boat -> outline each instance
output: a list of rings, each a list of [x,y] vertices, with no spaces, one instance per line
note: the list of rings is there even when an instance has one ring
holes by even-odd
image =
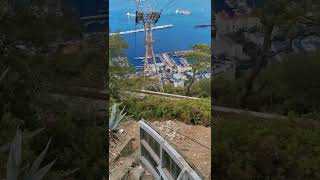
[[[193,14],[192,13],[191,11],[185,10],[178,10],[178,8],[175,12],[177,13],[175,14],[189,15]]]
[[[126,15],[129,17],[135,17],[136,15],[137,14],[131,13],[128,12]]]
[[[195,25],[194,27],[199,28],[204,27],[208,27],[212,25],[210,24],[203,24],[199,25]]]

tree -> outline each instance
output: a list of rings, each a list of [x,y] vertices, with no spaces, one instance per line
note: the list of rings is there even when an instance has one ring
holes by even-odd
[[[271,0],[269,1],[264,1],[262,7],[255,9],[254,13],[259,17],[262,24],[263,34],[263,44],[259,46],[252,53],[252,45],[244,46],[244,51],[253,59],[255,60],[255,65],[246,76],[244,86],[242,90],[241,101],[244,105],[247,99],[253,92],[253,86],[254,82],[264,66],[267,64],[269,59],[281,53],[288,53],[292,51],[292,46],[293,40],[304,37],[312,35],[316,35],[320,36],[320,34],[312,29],[304,25],[311,24],[318,27],[319,16],[315,16],[315,10],[308,5],[310,1],[306,0],[299,1],[291,0]],[[272,45],[274,42],[281,41],[281,38],[277,38],[279,34],[284,37],[282,39],[285,43],[288,38],[289,42],[286,48],[280,49],[275,52],[271,50]]]
[[[109,66],[109,88],[111,97],[117,100],[121,99],[120,98],[119,94],[119,90],[121,87],[121,77],[123,77],[134,71],[133,67],[129,65],[129,64],[125,56],[124,50],[129,47],[128,46],[127,42],[122,39],[120,35],[109,36],[109,48],[107,54],[109,58],[108,64]],[[117,62],[121,60],[125,65],[121,65],[121,64]]]
[[[111,61],[113,57],[114,58],[122,56],[124,56],[124,49],[128,48],[128,45],[126,41],[122,39],[120,35],[112,35],[114,36],[109,36],[109,61]]]
[[[210,66],[211,58],[211,49],[210,45],[200,44],[194,44],[192,48],[193,51],[185,54],[184,56],[190,63],[191,68],[192,66],[192,74],[190,78],[189,79],[188,86],[187,84],[186,96],[189,96],[191,87],[195,81],[196,77],[196,74],[206,69]]]

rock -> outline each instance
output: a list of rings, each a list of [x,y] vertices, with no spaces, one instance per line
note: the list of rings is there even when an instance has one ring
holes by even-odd
[[[119,132],[119,133],[123,133],[125,130],[124,129],[120,129]]]
[[[136,167],[131,170],[130,169],[130,174],[131,178],[136,179],[136,180],[140,179],[141,176],[144,171],[145,171],[143,167],[141,165],[137,167]]]

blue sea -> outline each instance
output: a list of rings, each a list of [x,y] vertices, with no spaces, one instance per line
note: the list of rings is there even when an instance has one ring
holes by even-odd
[[[151,0],[150,3],[158,10],[163,9],[161,17],[156,26],[168,24],[173,24],[174,27],[156,30],[153,33],[155,42],[154,45],[154,50],[155,54],[180,50],[190,50],[193,44],[200,43],[211,44],[211,31],[210,27],[195,28],[194,25],[207,24],[211,24],[211,0],[176,0],[171,4],[167,4],[172,0]],[[143,29],[143,25],[135,25],[135,17],[128,17],[125,13],[135,13],[136,7],[136,0],[109,0],[109,32],[117,32],[138,29]],[[139,32],[130,34],[122,35],[123,39],[127,41],[129,48],[125,50],[125,52],[131,64],[137,66],[143,64],[142,60],[135,60],[134,57],[143,57],[145,53],[144,44],[144,32]],[[178,9],[181,10],[187,10],[192,11],[192,15],[178,15],[174,12]]]

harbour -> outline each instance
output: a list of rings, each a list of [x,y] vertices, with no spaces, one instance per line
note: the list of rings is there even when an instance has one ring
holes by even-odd
[[[155,26],[166,25],[172,24],[174,26],[172,27],[155,30],[153,33],[154,37],[153,49],[155,54],[158,54],[175,51],[184,51],[191,50],[193,44],[211,44],[211,32],[208,27],[200,28],[195,28],[194,25],[205,24],[210,24],[211,20],[211,13],[207,13],[211,11],[211,5],[210,1],[205,1],[203,4],[196,0],[191,0],[184,3],[177,3],[170,9],[163,12],[159,21]],[[118,33],[128,44],[128,48],[123,51],[128,58],[128,61],[137,68],[141,68],[143,65],[142,61],[134,58],[139,57],[143,57],[145,54],[145,46],[143,26],[139,24],[137,25],[134,17],[136,9],[135,1],[128,2],[124,0],[110,0],[109,11],[110,16],[108,21],[110,22],[108,35],[114,35]],[[180,11],[185,10],[192,12],[191,15],[176,14],[176,10]],[[138,30],[141,29],[138,33],[131,30]],[[123,32],[120,35],[119,32]]]

